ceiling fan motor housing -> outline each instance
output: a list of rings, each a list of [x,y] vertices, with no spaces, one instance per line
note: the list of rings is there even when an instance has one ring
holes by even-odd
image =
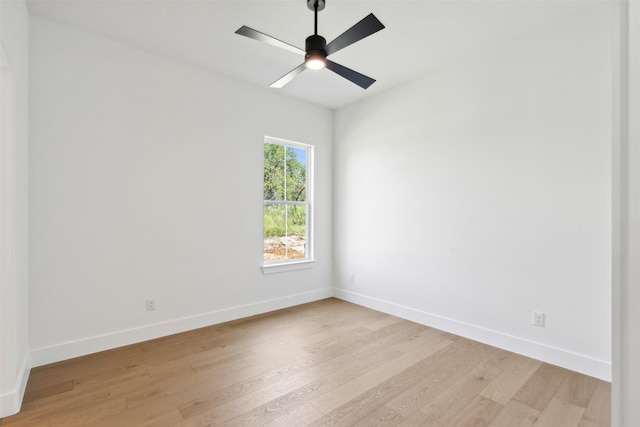
[[[306,59],[312,56],[321,56],[326,58],[327,54],[325,49],[326,45],[326,40],[323,36],[317,35],[312,35],[306,38],[305,49],[306,53],[305,58]]]

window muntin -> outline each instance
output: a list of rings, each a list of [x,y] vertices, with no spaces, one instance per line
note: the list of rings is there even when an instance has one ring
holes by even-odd
[[[312,146],[271,138],[265,138],[264,149],[263,210],[263,261],[265,265],[306,261],[312,259],[311,230],[312,207],[311,200],[311,188],[310,184],[311,172]]]

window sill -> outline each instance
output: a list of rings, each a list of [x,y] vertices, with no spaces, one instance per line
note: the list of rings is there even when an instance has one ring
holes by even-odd
[[[303,261],[289,262],[283,263],[264,265],[262,266],[263,274],[271,274],[284,272],[298,270],[314,268],[313,267],[316,261],[314,260],[305,260]]]

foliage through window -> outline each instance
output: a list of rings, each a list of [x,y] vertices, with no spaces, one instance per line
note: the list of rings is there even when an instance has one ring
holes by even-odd
[[[264,144],[264,178],[263,191],[264,195],[263,224],[263,259],[265,264],[288,262],[311,259],[310,230],[311,206],[310,193],[311,146],[285,141],[267,138]]]

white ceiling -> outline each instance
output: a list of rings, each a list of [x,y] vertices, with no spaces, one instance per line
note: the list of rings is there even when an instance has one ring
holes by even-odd
[[[391,0],[326,0],[326,9],[319,13],[319,33],[329,42],[371,12],[385,25],[385,29],[331,56],[332,60],[378,80],[369,89],[364,90],[328,70],[306,71],[282,89],[270,89],[329,108],[338,108],[423,75],[433,68],[514,38],[559,19],[564,19],[581,10],[589,2],[561,0],[420,0],[409,1]],[[243,24],[304,49],[305,38],[313,33],[313,14],[307,7],[306,0],[226,0],[26,0],[31,14],[79,28],[152,52],[176,59],[254,85],[264,88],[303,62],[303,58],[292,53],[233,33]]]

